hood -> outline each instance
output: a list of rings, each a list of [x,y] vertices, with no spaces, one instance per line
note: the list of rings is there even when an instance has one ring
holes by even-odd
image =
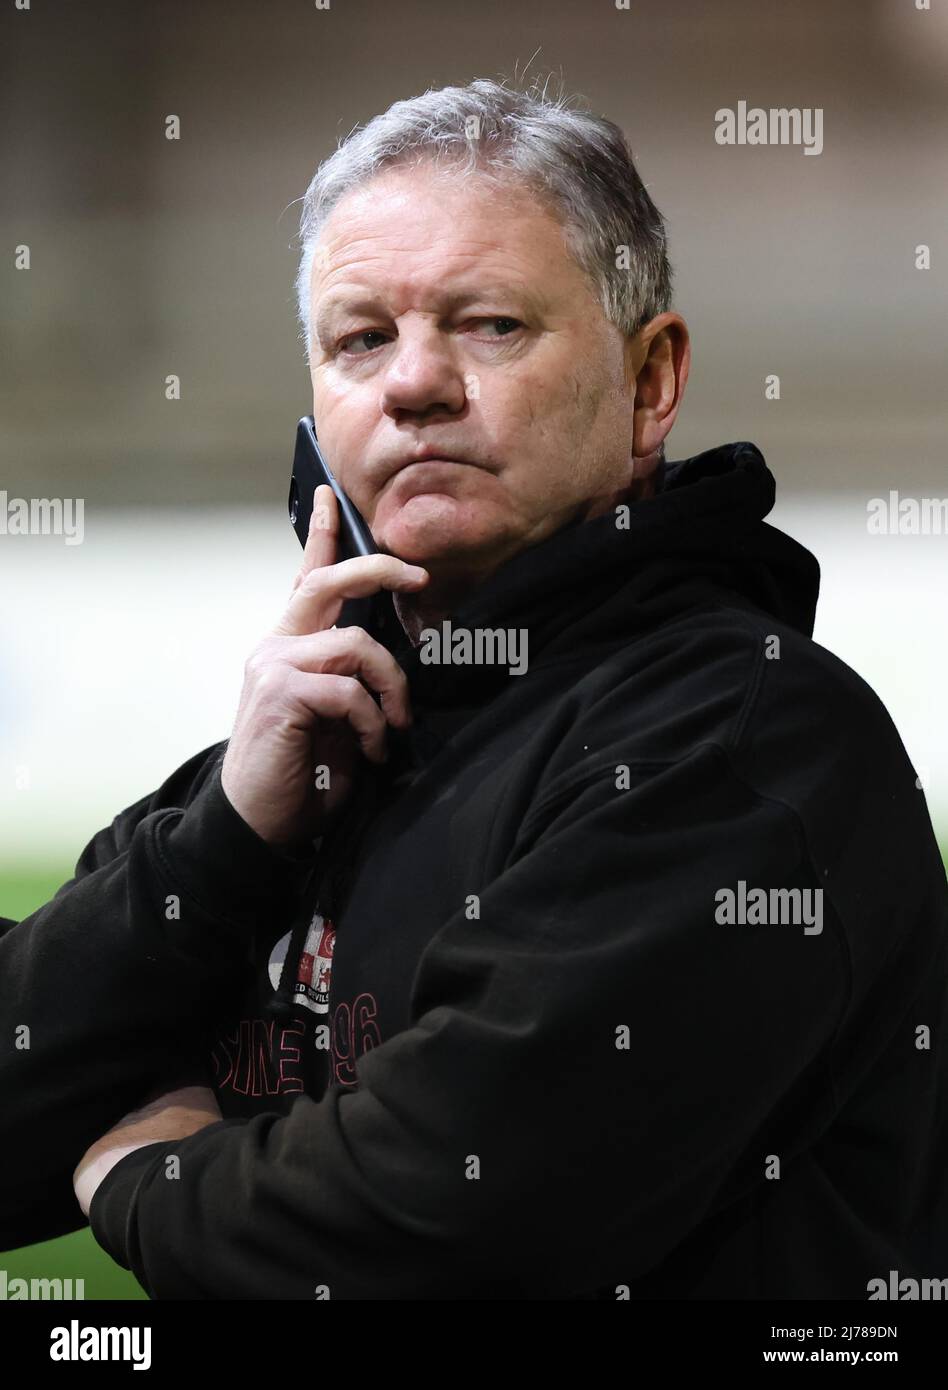
[[[452,628],[523,628],[528,631],[530,659],[574,649],[578,641],[614,640],[648,622],[659,622],[692,603],[707,602],[710,589],[727,591],[808,636],[812,634],[819,584],[819,565],[807,549],[763,520],[773,507],[776,483],[757,446],[737,441],[667,465],[661,491],[656,496],[628,504],[628,525],[619,527],[613,510],[590,521],[573,522],[504,563],[450,617]],[[514,679],[502,668],[424,665],[396,620],[387,626],[394,635],[387,643],[408,675],[412,691],[421,701],[439,704],[458,698],[473,703],[499,680]]]

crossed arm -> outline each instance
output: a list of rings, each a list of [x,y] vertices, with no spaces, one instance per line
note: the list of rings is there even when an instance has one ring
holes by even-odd
[[[785,926],[721,925],[715,917],[718,890],[738,882],[808,887],[816,881],[792,813],[745,788],[717,749],[706,748],[676,767],[643,769],[632,788],[619,792],[605,763],[545,810],[519,858],[482,893],[479,921],[458,910],[429,943],[415,979],[411,1026],[360,1059],[358,1089],[297,1098],[287,1114],[217,1122],[208,1095],[172,1093],[148,1113],[133,1113],[80,1163],[76,1184],[98,1241],[156,1297],[311,1298],[322,1287],[334,1298],[509,1296],[567,1296],[575,1290],[642,1277],[715,1210],[762,1181],[773,1116],[792,1092],[813,1096],[813,1136],[824,1121],[829,1052],[845,1001],[845,964],[832,911],[819,936]]]

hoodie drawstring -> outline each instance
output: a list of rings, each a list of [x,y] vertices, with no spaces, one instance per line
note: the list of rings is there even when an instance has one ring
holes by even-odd
[[[292,926],[278,986],[267,1007],[267,1012],[277,1018],[287,1018],[293,1009],[301,958],[304,952],[309,930],[316,912],[338,925],[338,915],[351,883],[351,874],[362,832],[371,818],[378,800],[378,781],[373,769],[367,765],[365,782],[335,825],[326,835],[317,853],[316,865],[305,890],[302,905]]]
[[[287,1018],[292,1010],[300,962],[319,897],[319,885],[326,872],[318,858],[316,866],[304,892],[302,904],[291,929],[278,987],[267,1005],[267,1012],[275,1018]],[[315,881],[316,887],[315,892],[310,891]]]

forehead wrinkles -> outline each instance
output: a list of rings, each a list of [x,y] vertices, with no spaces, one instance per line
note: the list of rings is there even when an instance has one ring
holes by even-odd
[[[349,244],[314,283],[314,304],[318,323],[323,326],[351,306],[355,311],[373,301],[384,302],[396,316],[413,308],[420,312],[445,312],[464,302],[495,301],[498,307],[510,304],[510,295],[535,308],[549,301],[543,285],[547,275],[523,265],[521,256],[506,253],[493,242],[471,240],[460,244],[453,242],[447,252],[434,259],[427,248],[416,254],[400,245],[392,260],[382,250],[372,251],[369,243]]]
[[[488,263],[498,267],[492,274],[495,281],[505,280],[501,272],[509,267],[511,275],[521,281],[530,267],[529,252],[539,244],[536,235],[525,234],[516,224],[504,226],[497,223],[480,233],[435,221],[420,224],[393,225],[389,228],[369,227],[361,220],[347,227],[339,226],[317,246],[316,263],[323,271],[326,286],[342,272],[370,270],[385,276],[386,283],[391,282],[393,270],[405,279],[424,277],[426,269],[430,278],[469,269],[475,272]]]
[[[534,199],[499,207],[489,196],[471,204],[448,197],[434,204],[425,190],[400,188],[347,195],[327,219],[317,252],[311,286],[314,327],[321,340],[350,305],[357,316],[381,303],[396,317],[413,308],[419,312],[442,313],[455,307],[451,300],[466,294],[499,312],[515,312],[509,292],[521,299],[523,309],[538,313],[565,313],[585,288],[584,277],[568,251],[559,221]]]
[[[446,189],[426,182],[405,185],[404,177],[359,188],[346,195],[327,218],[315,257],[321,292],[329,289],[348,270],[359,281],[363,270],[383,276],[385,289],[392,283],[394,274],[401,274],[407,284],[413,273],[423,280],[427,263],[437,261],[429,274],[433,277],[469,270],[476,276],[483,269],[495,284],[522,283],[536,279],[542,266],[548,266],[551,238],[561,239],[561,228],[537,202],[524,196],[503,202],[491,187],[450,184]]]

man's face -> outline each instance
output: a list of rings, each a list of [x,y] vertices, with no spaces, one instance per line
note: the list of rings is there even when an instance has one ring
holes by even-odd
[[[515,553],[590,511],[590,502],[627,485],[630,475],[634,388],[626,369],[626,339],[605,317],[588,281],[567,251],[560,225],[527,190],[509,188],[499,195],[476,176],[447,178],[427,166],[413,170],[390,170],[342,198],[323,228],[311,281],[313,402],[318,438],[332,469],[372,529],[379,548],[430,569],[432,580],[477,581]],[[408,462],[425,449],[463,460]]]

